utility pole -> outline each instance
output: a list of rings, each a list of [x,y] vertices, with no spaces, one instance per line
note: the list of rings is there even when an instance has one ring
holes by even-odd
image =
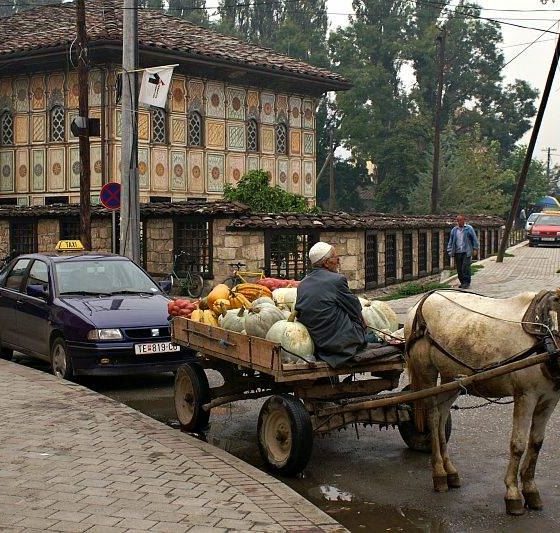
[[[85,12],[85,0],[77,0],[76,4],[77,24],[78,77],[79,97],[79,114],[82,123],[85,127],[79,138],[80,174],[80,238],[85,250],[91,250],[91,199],[90,195],[91,181],[90,154],[89,127],[89,104],[88,100],[89,90],[89,84],[87,50],[87,38]]]
[[[137,35],[138,19],[137,0],[124,0],[123,17],[123,52],[122,97],[121,101],[122,109],[122,150],[121,154],[122,182],[120,218],[120,254],[128,257],[139,264],[140,260],[140,226],[138,177],[137,100],[136,77],[138,42]]]
[[[329,134],[330,150],[329,159],[330,159],[329,192],[329,211],[333,212],[336,208],[335,173],[334,163],[335,165],[334,156],[334,131],[332,127]]]
[[[555,152],[557,150],[556,149],[549,147],[548,148],[541,150],[547,152],[547,173],[546,173],[549,186],[551,185],[551,173],[550,175],[551,167],[551,152]]]
[[[436,39],[438,50],[438,82],[436,104],[434,120],[434,144],[433,159],[432,182],[431,205],[431,214],[437,214],[439,209],[439,177],[440,155],[441,118],[442,99],[445,55],[445,43],[446,31],[443,27]]]
[[[524,161],[518,180],[511,207],[502,238],[496,261],[502,263],[505,253],[509,237],[519,206],[521,195],[524,188],[529,167],[532,160],[535,145],[539,134],[540,128],[551,90],[559,60],[560,52],[560,34],[559,36],[541,100]]]

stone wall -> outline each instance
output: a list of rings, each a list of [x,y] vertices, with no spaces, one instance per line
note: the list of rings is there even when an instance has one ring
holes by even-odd
[[[7,256],[10,252],[10,247],[9,232],[10,224],[8,220],[0,220],[0,258]]]
[[[149,272],[158,277],[171,273],[173,263],[174,229],[172,218],[164,219],[147,219],[145,226],[145,230],[144,241],[147,247],[145,254],[146,262],[145,268]]]
[[[59,240],[60,231],[59,228],[59,221],[56,219],[43,219],[38,221],[37,227],[38,251],[40,253],[50,253],[55,252],[55,247]]]
[[[365,232],[362,230],[351,232],[325,232],[321,233],[321,240],[334,245],[340,258],[340,273],[347,277],[349,286],[351,290],[362,290],[365,285]]]

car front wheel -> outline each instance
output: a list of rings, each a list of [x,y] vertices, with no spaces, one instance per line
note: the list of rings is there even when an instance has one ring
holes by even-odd
[[[52,344],[50,357],[51,363],[52,374],[61,379],[71,380],[73,376],[73,372],[71,362],[64,339],[59,337],[54,340]]]

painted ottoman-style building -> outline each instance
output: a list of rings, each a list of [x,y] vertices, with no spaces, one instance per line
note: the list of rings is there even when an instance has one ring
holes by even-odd
[[[157,10],[139,9],[139,67],[176,64],[165,110],[141,108],[138,115],[140,202],[195,199],[220,200],[225,183],[235,183],[249,169],[262,169],[269,172],[271,183],[315,201],[316,99],[327,91],[348,89],[350,84],[338,75],[277,53],[169,16]],[[79,140],[70,133],[70,123],[78,113],[78,86],[74,40],[76,32],[76,12],[73,4],[39,7],[2,20],[0,24],[0,205],[36,205],[79,202]],[[120,181],[121,139],[121,108],[117,101],[117,77],[122,61],[122,2],[111,0],[88,0],[86,4],[90,62],[89,89],[90,116],[100,118],[102,136],[91,139],[91,182],[92,202],[97,203],[100,187],[110,181]]]

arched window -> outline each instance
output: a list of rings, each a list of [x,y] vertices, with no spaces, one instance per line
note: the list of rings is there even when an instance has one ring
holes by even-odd
[[[189,114],[188,125],[188,144],[191,146],[202,146],[202,118],[199,112],[192,112]]]
[[[152,130],[152,142],[157,143],[167,143],[167,127],[166,114],[164,109],[160,108],[153,108],[151,112]]]
[[[280,123],[276,125],[276,154],[287,154],[287,127],[284,123]]]
[[[13,145],[14,139],[13,118],[11,112],[6,111],[0,115],[0,146],[9,146]]]
[[[50,141],[55,142],[64,142],[65,138],[65,113],[63,107],[57,105],[52,108],[50,114]]]
[[[258,142],[258,125],[256,120],[250,119],[247,124],[247,151],[252,152],[258,152],[259,143]]]

